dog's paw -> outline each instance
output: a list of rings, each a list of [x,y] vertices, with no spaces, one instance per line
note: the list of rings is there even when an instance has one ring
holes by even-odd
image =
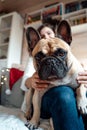
[[[43,130],[43,129],[36,126],[36,125],[30,123],[30,122],[26,122],[28,123],[25,123],[25,126],[30,130]]]
[[[79,111],[83,114],[87,114],[87,98],[77,98],[77,104]]]
[[[26,124],[25,122],[25,126],[30,130],[36,130],[37,129],[37,125],[36,127],[35,125],[30,123],[31,122],[27,122]]]

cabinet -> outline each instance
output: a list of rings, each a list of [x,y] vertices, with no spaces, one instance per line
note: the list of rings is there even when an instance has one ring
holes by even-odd
[[[60,20],[64,19],[68,20],[72,27],[72,31],[75,35],[75,33],[79,33],[87,31],[87,1],[80,0],[82,1],[77,0],[77,1],[66,3],[59,3],[54,5],[48,6],[50,7],[45,7],[42,9],[35,12],[29,13],[27,15],[26,19],[27,19],[25,23],[25,28],[29,27],[27,26],[32,26],[36,28],[44,21],[48,18],[51,17],[52,19],[56,19]]]
[[[14,62],[15,63],[19,64],[21,63],[21,59],[22,43],[23,29],[24,23],[23,19],[17,12],[13,12],[8,14],[7,14],[0,17],[0,70],[2,67],[6,67],[10,68]]]

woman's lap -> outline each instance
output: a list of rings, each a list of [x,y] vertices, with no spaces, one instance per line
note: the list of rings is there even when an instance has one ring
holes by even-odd
[[[75,95],[75,94],[72,88],[71,88],[67,86],[59,86],[57,87],[51,88],[50,90],[45,93],[42,99],[41,116],[43,118],[48,118],[52,117],[54,126],[55,128],[55,130],[60,130],[61,128],[61,130],[65,129],[68,130],[75,130],[79,129],[80,130],[84,130],[83,127],[83,123],[82,118],[80,114],[77,110]]]

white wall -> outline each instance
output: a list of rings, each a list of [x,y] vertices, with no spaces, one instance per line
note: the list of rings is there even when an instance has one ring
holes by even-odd
[[[84,33],[73,35],[73,38],[71,46],[72,51],[77,58],[81,61],[84,61],[82,60],[87,61],[87,32],[86,32]]]

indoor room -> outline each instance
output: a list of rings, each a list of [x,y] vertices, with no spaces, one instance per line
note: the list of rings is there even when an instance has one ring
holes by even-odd
[[[87,52],[87,0],[32,0],[34,1],[26,0],[0,0],[0,129],[3,130],[59,130],[87,130],[87,117],[83,115],[87,115]],[[59,96],[65,94],[63,97],[69,98],[68,91],[71,96],[72,102],[72,112],[70,113],[68,104],[62,109]],[[46,94],[52,98],[45,103]],[[59,104],[58,107],[54,108],[53,104],[57,104],[57,100]],[[60,89],[55,90],[56,88],[62,88],[62,90]],[[52,89],[56,92],[51,93]],[[62,91],[57,94],[60,90]],[[53,34],[51,37],[51,32]],[[72,98],[72,94],[74,95]],[[43,109],[47,109],[46,111]]]

